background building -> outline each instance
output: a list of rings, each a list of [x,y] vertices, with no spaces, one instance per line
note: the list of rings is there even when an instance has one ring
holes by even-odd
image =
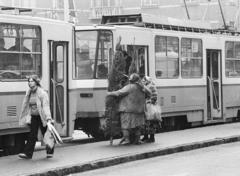
[[[30,12],[23,12],[35,16],[42,16],[47,18],[51,18],[63,20],[67,20],[81,25],[88,24],[96,24],[100,22],[102,15],[120,15],[127,14],[146,13],[175,18],[182,19],[200,20],[205,21],[211,22],[214,26],[222,27],[225,19],[225,24],[229,26],[233,27],[238,30],[240,29],[240,23],[239,19],[240,11],[240,0],[40,0],[42,1],[34,0],[0,0],[0,6],[7,6],[14,7],[29,8],[33,10]],[[1,13],[6,13],[6,11],[2,9]],[[221,12],[220,7],[222,7],[222,14]]]

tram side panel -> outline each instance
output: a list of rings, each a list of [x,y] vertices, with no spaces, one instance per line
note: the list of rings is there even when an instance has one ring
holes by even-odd
[[[184,128],[191,126],[199,125],[203,124],[206,106],[206,99],[205,101],[206,90],[205,86],[191,86],[181,87],[175,86],[177,87],[158,87],[158,95],[159,103],[161,106],[162,110],[163,124],[164,128],[168,129],[169,128],[175,128],[179,129]]]
[[[222,87],[223,99],[223,103],[224,111],[223,116],[226,121],[231,121],[238,120],[239,116],[240,104],[240,84],[231,84],[229,85],[223,85]]]
[[[8,93],[4,92],[5,95],[1,94],[0,95],[0,105],[1,103],[0,110],[0,130],[1,135],[7,134],[9,133],[14,133],[13,131],[9,132],[9,130],[7,129],[14,128],[12,129],[20,127],[19,126],[18,117],[20,113],[21,109],[21,107],[24,95],[25,95],[25,92],[14,92]]]
[[[104,117],[105,113],[105,100],[107,89],[106,85],[107,80],[103,80],[99,82],[103,82],[101,87],[94,86],[90,86],[97,80],[81,80],[79,81],[75,81],[76,86],[78,83],[78,88],[72,89],[69,92],[69,101],[71,105],[69,106],[70,120],[70,128],[73,129],[78,130],[82,130],[88,134],[94,136],[92,137],[101,138],[103,134],[103,131],[101,131],[101,127],[104,127],[106,124]]]

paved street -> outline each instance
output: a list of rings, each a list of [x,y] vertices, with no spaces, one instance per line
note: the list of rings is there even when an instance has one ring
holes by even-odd
[[[148,159],[133,162],[119,165],[96,170],[83,173],[79,174],[72,174],[72,176],[125,176],[176,176],[239,176],[240,174],[239,166],[240,160],[240,142],[221,145],[185,152],[164,156]]]
[[[44,150],[40,150],[35,152],[32,160],[26,160],[20,159],[15,155],[0,158],[1,176],[20,176],[24,175],[39,176],[59,175],[61,176],[73,173],[84,172],[91,170],[102,168],[137,160],[160,156],[167,155],[172,156],[173,153],[182,152],[184,157],[187,151],[200,148],[232,142],[240,141],[240,123],[229,123],[231,124],[226,124],[189,129],[179,131],[175,131],[157,134],[155,143],[149,144],[125,146],[117,146],[119,140],[114,140],[114,145],[110,147],[109,141],[105,141],[78,145],[74,144],[73,146],[63,147],[57,147],[53,159],[46,159],[46,154]],[[175,164],[183,163],[181,160]],[[207,162],[210,164],[215,160]],[[169,168],[169,164],[164,167]],[[12,165],[11,169],[8,168]],[[240,156],[238,153],[236,156]],[[188,158],[187,156],[182,158]]]

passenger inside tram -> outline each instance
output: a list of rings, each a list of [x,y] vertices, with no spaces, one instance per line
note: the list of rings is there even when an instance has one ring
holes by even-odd
[[[93,71],[92,64],[90,59],[90,55],[89,46],[87,44],[83,44],[85,45],[82,45],[80,49],[77,49],[76,54],[76,60],[77,68],[78,78],[92,78],[93,76]]]
[[[5,42],[3,38],[0,38],[0,66],[0,70],[4,69],[6,61],[7,61],[6,54],[7,53],[2,53],[1,51],[6,51],[5,44]]]
[[[0,39],[0,52],[1,60],[0,65],[1,63],[1,68],[2,72],[0,73],[1,78],[8,79],[17,79],[21,78],[21,74],[22,72],[22,76],[27,75],[31,72],[32,74],[33,70],[33,60],[30,53],[30,52],[31,51],[22,44],[21,46],[21,43],[20,38],[15,38],[15,42],[14,43],[15,45],[9,47],[11,48],[7,49],[4,47],[5,43],[4,39]],[[12,39],[7,38],[8,45],[11,43]],[[1,51],[5,51],[5,53],[1,53]],[[29,55],[28,53],[29,51]]]

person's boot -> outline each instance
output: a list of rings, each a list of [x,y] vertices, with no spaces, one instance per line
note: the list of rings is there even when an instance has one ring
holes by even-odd
[[[138,145],[143,143],[140,139],[141,133],[139,129],[134,129],[136,130],[135,133],[135,139],[133,144],[134,144]]]
[[[147,142],[148,140],[148,134],[145,134],[143,138],[140,140],[143,142]]]
[[[149,142],[155,142],[155,138],[154,134],[150,134]]]
[[[130,144],[129,135],[129,134],[128,130],[122,130],[123,136],[123,137],[120,142],[119,145],[125,145]]]

